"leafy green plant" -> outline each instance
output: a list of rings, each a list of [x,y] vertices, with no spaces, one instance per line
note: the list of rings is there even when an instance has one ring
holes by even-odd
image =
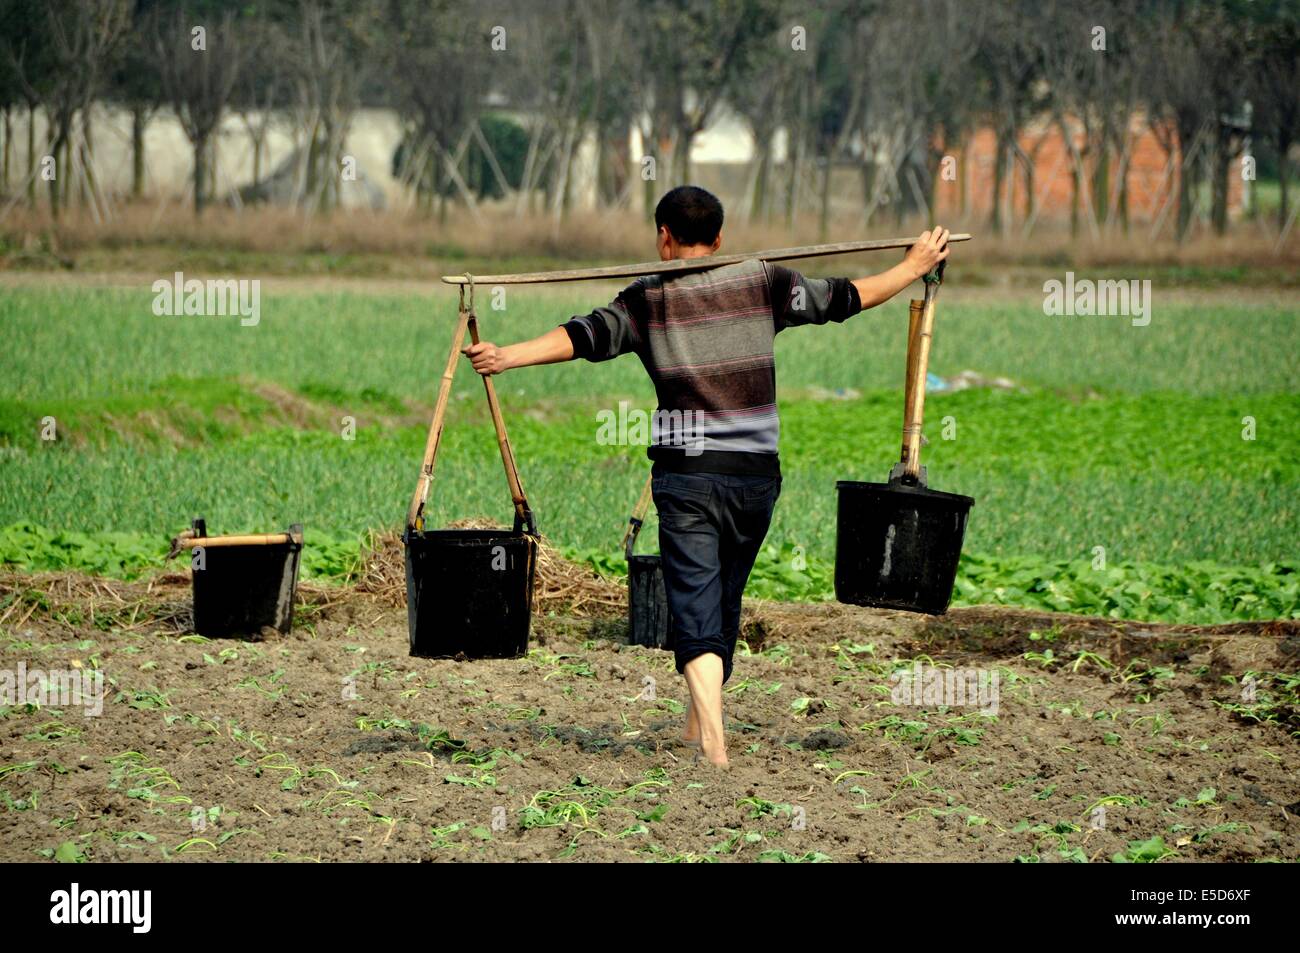
[[[1111,857],[1114,863],[1155,863],[1178,853],[1166,845],[1162,836],[1157,835],[1145,841],[1130,841],[1124,852],[1118,852]]]

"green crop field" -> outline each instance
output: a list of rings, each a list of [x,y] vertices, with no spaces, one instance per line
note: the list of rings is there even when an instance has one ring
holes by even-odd
[[[957,602],[992,602],[1140,618],[1203,622],[1299,616],[1300,396],[1295,379],[1300,327],[1296,309],[1262,297],[1157,300],[1150,325],[1136,328],[1124,317],[1047,317],[1032,295],[999,300],[949,287],[942,294],[931,371],[948,378],[968,369],[1014,385],[934,394],[927,400],[925,457],[932,487],[974,496]],[[399,528],[419,466],[427,419],[455,317],[454,297],[377,292],[263,294],[259,324],[242,328],[237,317],[155,317],[151,292],[67,288],[0,291],[0,560],[32,568],[77,567],[130,576],[158,563],[169,536],[200,514],[215,532],[272,531],[298,521],[307,526],[309,573],[343,574],[367,530]],[[838,326],[794,329],[778,338],[784,484],[767,549],[751,582],[750,594],[803,599],[831,598],[836,479],[883,480],[897,456],[906,305],[897,301]],[[635,357],[600,365],[581,363],[508,373],[498,383],[521,473],[544,534],[606,572],[617,572],[620,531],[648,469],[643,447],[602,441],[598,413],[652,409],[654,394]],[[509,499],[479,382],[465,363],[460,371],[434,483],[431,525],[471,515],[508,519]],[[608,299],[609,290],[588,288],[559,294],[512,287],[500,312],[480,290],[484,336],[503,342],[533,335]],[[58,439],[41,439],[47,417]]]

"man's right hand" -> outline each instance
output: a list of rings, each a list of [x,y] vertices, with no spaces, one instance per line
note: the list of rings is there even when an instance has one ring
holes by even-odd
[[[950,250],[948,246],[949,230],[941,227],[922,232],[917,242],[908,249],[905,255],[904,262],[910,266],[918,278],[930,273],[939,263],[947,258]]]
[[[500,346],[484,341],[463,348],[462,352],[470,359],[475,371],[486,377],[512,369],[572,360],[575,356],[572,341],[564,326],[559,326],[539,337],[505,346]]]
[[[464,348],[462,352],[470,359],[475,371],[484,377],[503,373],[509,366],[504,349],[490,342],[483,341]]]

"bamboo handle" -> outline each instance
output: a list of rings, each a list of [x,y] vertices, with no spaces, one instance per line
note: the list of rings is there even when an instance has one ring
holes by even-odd
[[[927,281],[921,315],[915,338],[915,359],[913,363],[909,357],[909,375],[908,388],[910,400],[905,395],[905,404],[908,408],[905,422],[901,460],[904,470],[904,479],[910,483],[920,482],[920,457],[926,383],[939,281]],[[936,273],[941,280],[943,262]]]
[[[626,555],[629,559],[632,554],[632,547],[635,543],[635,539],[642,525],[652,499],[652,485],[653,475],[648,476],[638,499],[634,507],[622,541],[622,546]]]
[[[518,520],[529,523],[531,528],[531,517],[507,433],[493,381],[489,374],[482,377],[502,459]],[[468,326],[472,343],[476,344],[480,343],[477,320],[476,316],[471,312],[468,319]]]
[[[292,538],[288,533],[273,534],[237,535],[178,539],[175,544],[178,548],[189,549],[200,547],[207,548],[258,545],[280,545],[293,542]]]
[[[647,478],[633,511],[633,517],[639,520],[643,520],[649,508],[652,498],[652,485],[653,475],[647,477]]]
[[[915,371],[919,355],[919,335],[925,302],[914,299],[909,302],[909,317],[905,379],[905,398],[903,415],[901,460],[905,463],[909,457],[909,441],[910,427],[915,411],[916,389]]]
[[[464,293],[462,289],[458,319],[449,356],[442,376],[426,445],[420,476],[408,510],[407,527],[411,529],[422,529],[423,511],[429,493],[436,456],[438,450],[453,379],[470,316],[464,302]]]

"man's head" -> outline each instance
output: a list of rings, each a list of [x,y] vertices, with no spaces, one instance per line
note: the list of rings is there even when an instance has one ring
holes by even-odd
[[[657,246],[661,260],[698,257],[714,253],[720,246],[724,214],[721,202],[709,192],[696,186],[679,186],[666,193],[656,207]]]

